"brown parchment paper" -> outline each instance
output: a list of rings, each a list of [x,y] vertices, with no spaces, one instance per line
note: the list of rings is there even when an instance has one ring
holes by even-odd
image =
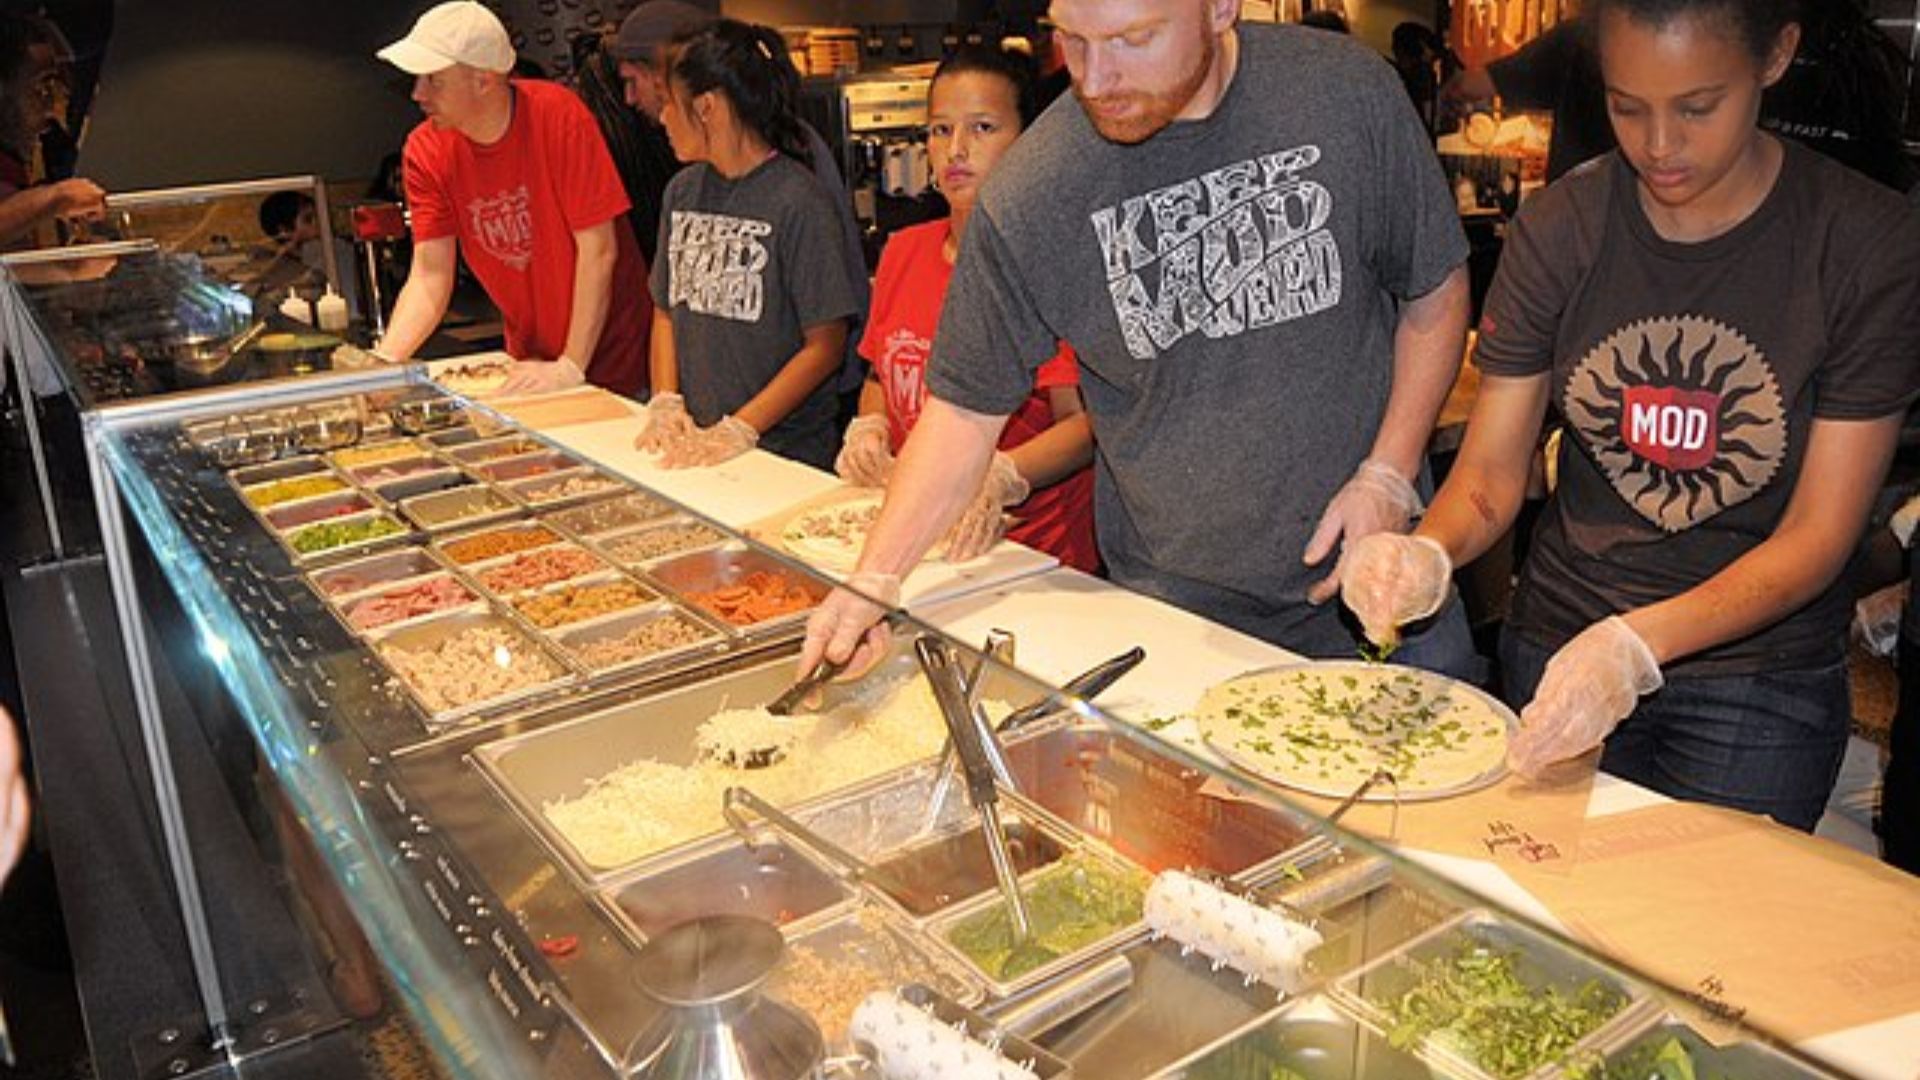
[[[1514,878],[1565,923],[1570,933],[1602,952],[1792,1043],[1920,1010],[1920,880],[1849,849],[1786,829],[1764,818],[1702,805],[1674,803],[1588,821],[1570,873],[1507,867]]]
[[[1544,782],[1528,782],[1509,775],[1491,787],[1465,795],[1400,804],[1396,829],[1392,804],[1370,801],[1355,805],[1341,820],[1341,826],[1366,837],[1414,849],[1489,861],[1506,868],[1526,867],[1541,875],[1568,874],[1584,833],[1594,774],[1591,759],[1560,769]],[[1322,818],[1332,813],[1340,801],[1287,791],[1286,800]]]
[[[624,399],[597,387],[588,387],[551,395],[503,399],[487,403],[499,412],[520,424],[536,429],[551,428],[635,417],[635,413]],[[639,425],[636,420],[635,435],[639,435]]]

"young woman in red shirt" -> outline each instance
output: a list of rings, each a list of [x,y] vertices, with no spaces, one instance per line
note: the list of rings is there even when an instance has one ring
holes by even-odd
[[[859,351],[873,365],[861,395],[859,415],[849,426],[835,470],[850,483],[884,487],[898,453],[918,418],[925,394],[925,370],[955,260],[980,188],[1030,118],[1033,84],[1030,61],[1022,55],[974,46],[957,52],[939,67],[930,87],[928,145],[931,170],[952,211],[950,217],[896,232],[884,250],[874,285],[871,314]],[[1093,530],[1092,434],[1078,388],[1078,370],[1073,353],[1066,346],[1040,371],[1033,394],[1009,420],[981,493],[949,535],[946,558],[961,562],[984,552],[1003,535],[1058,557],[1064,564],[1091,571],[1100,563]]]

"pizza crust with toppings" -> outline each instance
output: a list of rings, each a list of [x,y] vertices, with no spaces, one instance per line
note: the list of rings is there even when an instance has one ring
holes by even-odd
[[[1211,688],[1202,698],[1197,717],[1207,742],[1229,760],[1275,783],[1316,794],[1344,796],[1382,767],[1393,774],[1402,798],[1438,797],[1473,790],[1496,781],[1503,773],[1507,740],[1516,722],[1510,710],[1478,690],[1438,675],[1402,667],[1356,663],[1314,663],[1244,675]],[[1393,798],[1392,786],[1380,785],[1369,798]]]

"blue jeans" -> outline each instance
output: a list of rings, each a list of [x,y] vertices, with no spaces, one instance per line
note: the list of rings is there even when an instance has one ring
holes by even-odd
[[[1850,684],[1844,661],[1823,668],[1747,675],[1669,677],[1664,688],[1641,700],[1633,714],[1606,739],[1600,769],[1676,799],[1719,805],[1768,816],[1790,827],[1810,832],[1823,814],[1844,757],[1851,721]],[[1531,700],[1552,652],[1509,631],[1501,635],[1504,698],[1517,710]]]

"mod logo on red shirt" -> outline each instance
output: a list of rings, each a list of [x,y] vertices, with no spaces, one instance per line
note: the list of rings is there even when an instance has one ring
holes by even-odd
[[[525,270],[532,260],[534,247],[533,221],[529,188],[524,184],[515,190],[502,192],[496,196],[477,198],[468,207],[472,235],[489,256],[517,270]]]
[[[1721,396],[1713,392],[1636,384],[1625,388],[1625,442],[1634,453],[1671,471],[1699,470],[1713,462],[1717,449]]]

